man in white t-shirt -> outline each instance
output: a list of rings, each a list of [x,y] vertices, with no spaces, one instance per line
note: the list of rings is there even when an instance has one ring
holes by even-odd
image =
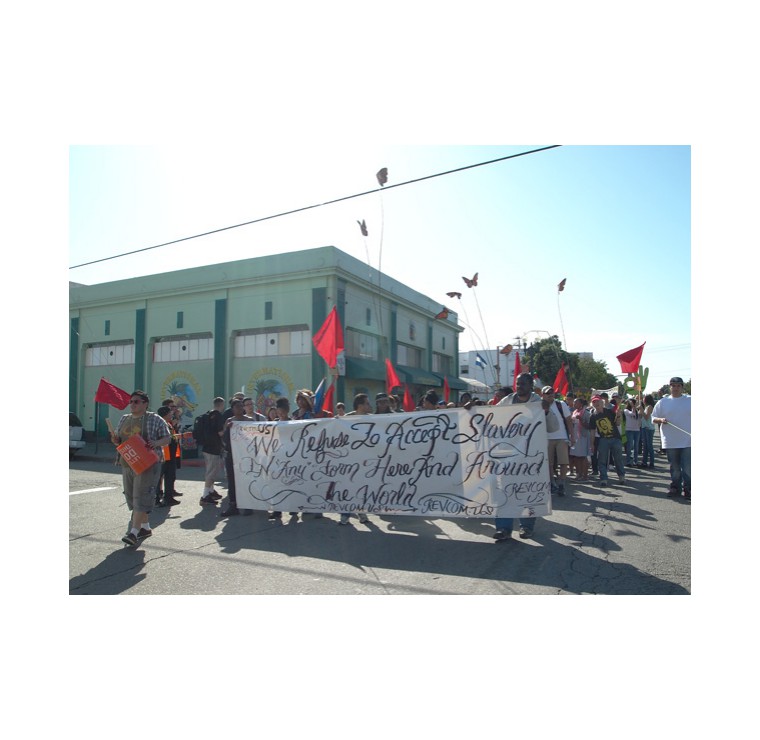
[[[671,484],[668,496],[679,497],[683,488],[683,497],[690,501],[691,495],[690,463],[691,453],[691,397],[683,393],[684,384],[682,377],[672,377],[670,381],[671,395],[660,399],[655,405],[652,414],[652,422],[659,424],[663,448],[666,452],[670,467]]]
[[[549,413],[553,413],[558,422],[556,431],[547,431],[548,449],[548,457],[552,479],[552,492],[560,496],[565,496],[565,485],[569,464],[569,449],[575,442],[572,424],[572,413],[565,403],[556,401],[554,388],[547,385],[542,388],[542,399],[550,404]],[[555,476],[558,468],[560,477]]]

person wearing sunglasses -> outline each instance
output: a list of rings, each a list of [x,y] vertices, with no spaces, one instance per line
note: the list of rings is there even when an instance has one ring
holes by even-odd
[[[117,427],[111,435],[111,440],[114,445],[119,445],[134,435],[140,434],[148,447],[157,451],[157,461],[146,470],[139,474],[135,473],[126,461],[120,456],[124,494],[129,509],[132,514],[130,530],[121,538],[125,544],[135,547],[152,534],[149,516],[155,504],[155,492],[161,470],[162,448],[170,443],[172,432],[165,420],[155,413],[148,411],[149,397],[143,390],[136,390],[131,395],[129,405],[130,412],[122,416]]]

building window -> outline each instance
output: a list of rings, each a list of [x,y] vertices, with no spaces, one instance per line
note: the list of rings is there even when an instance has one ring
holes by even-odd
[[[294,355],[307,355],[311,349],[310,334],[308,330],[285,330],[239,334],[235,338],[234,348],[235,357],[240,358]]]
[[[399,364],[418,368],[422,367],[422,353],[421,349],[402,344],[397,344],[397,360]]]
[[[181,329],[179,328],[183,328],[183,321],[184,317],[183,315],[183,311],[178,311],[177,313],[177,317],[176,328]]]
[[[105,337],[110,335],[110,320],[105,320],[104,333]]]
[[[153,363],[186,361],[189,360],[203,360],[214,359],[213,341],[211,337],[168,339],[155,342],[153,346]]]
[[[88,347],[85,351],[85,367],[91,367],[134,364],[134,343],[127,344],[101,344]]]
[[[446,337],[444,336],[440,339],[442,339],[442,349],[445,350],[446,348]]]
[[[379,337],[349,329],[345,332],[346,354],[347,356],[365,359],[380,360],[380,342]]]
[[[446,375],[451,375],[450,368],[451,370],[451,357],[434,352],[432,358],[432,372],[439,373]]]
[[[366,308],[366,324],[367,326],[371,326],[371,308]]]
[[[410,322],[409,325],[409,337],[410,341],[415,341],[416,339],[416,327],[414,322]]]
[[[273,306],[272,301],[265,301],[265,320],[272,320],[273,314]]]

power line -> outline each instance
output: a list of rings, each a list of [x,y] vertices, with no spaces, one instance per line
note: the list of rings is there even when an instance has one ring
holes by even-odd
[[[68,267],[74,269],[167,246],[181,242],[206,236],[217,233],[304,211],[337,203],[343,201],[368,195],[381,191],[416,183],[433,178],[451,174],[474,168],[556,148],[562,145],[552,145],[527,151],[434,174],[395,184],[387,185],[368,191],[338,198],[321,203],[314,204],[241,223],[174,240],[160,244],[131,251],[83,263]]]

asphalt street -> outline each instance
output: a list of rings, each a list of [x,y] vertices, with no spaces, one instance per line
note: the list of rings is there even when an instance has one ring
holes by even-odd
[[[610,487],[602,490],[597,483],[569,483],[566,497],[553,497],[553,514],[538,521],[533,539],[520,540],[515,530],[511,541],[493,541],[494,525],[490,519],[436,519],[412,516],[371,516],[367,526],[352,518],[350,526],[338,526],[337,514],[315,519],[310,515],[270,522],[265,512],[223,519],[219,515],[227,500],[212,508],[198,505],[203,486],[203,469],[197,460],[186,461],[178,473],[177,490],[183,493],[179,506],[155,509],[150,518],[154,535],[135,550],[120,542],[130,517],[121,491],[120,469],[113,466],[113,446],[100,442],[97,452],[91,443],[69,464],[69,594],[205,595],[548,595],[671,595],[691,593],[691,503],[666,496],[669,482],[666,459],[658,454],[655,470],[627,468],[627,484],[619,485],[613,472]],[[226,492],[220,481],[216,490]]]

